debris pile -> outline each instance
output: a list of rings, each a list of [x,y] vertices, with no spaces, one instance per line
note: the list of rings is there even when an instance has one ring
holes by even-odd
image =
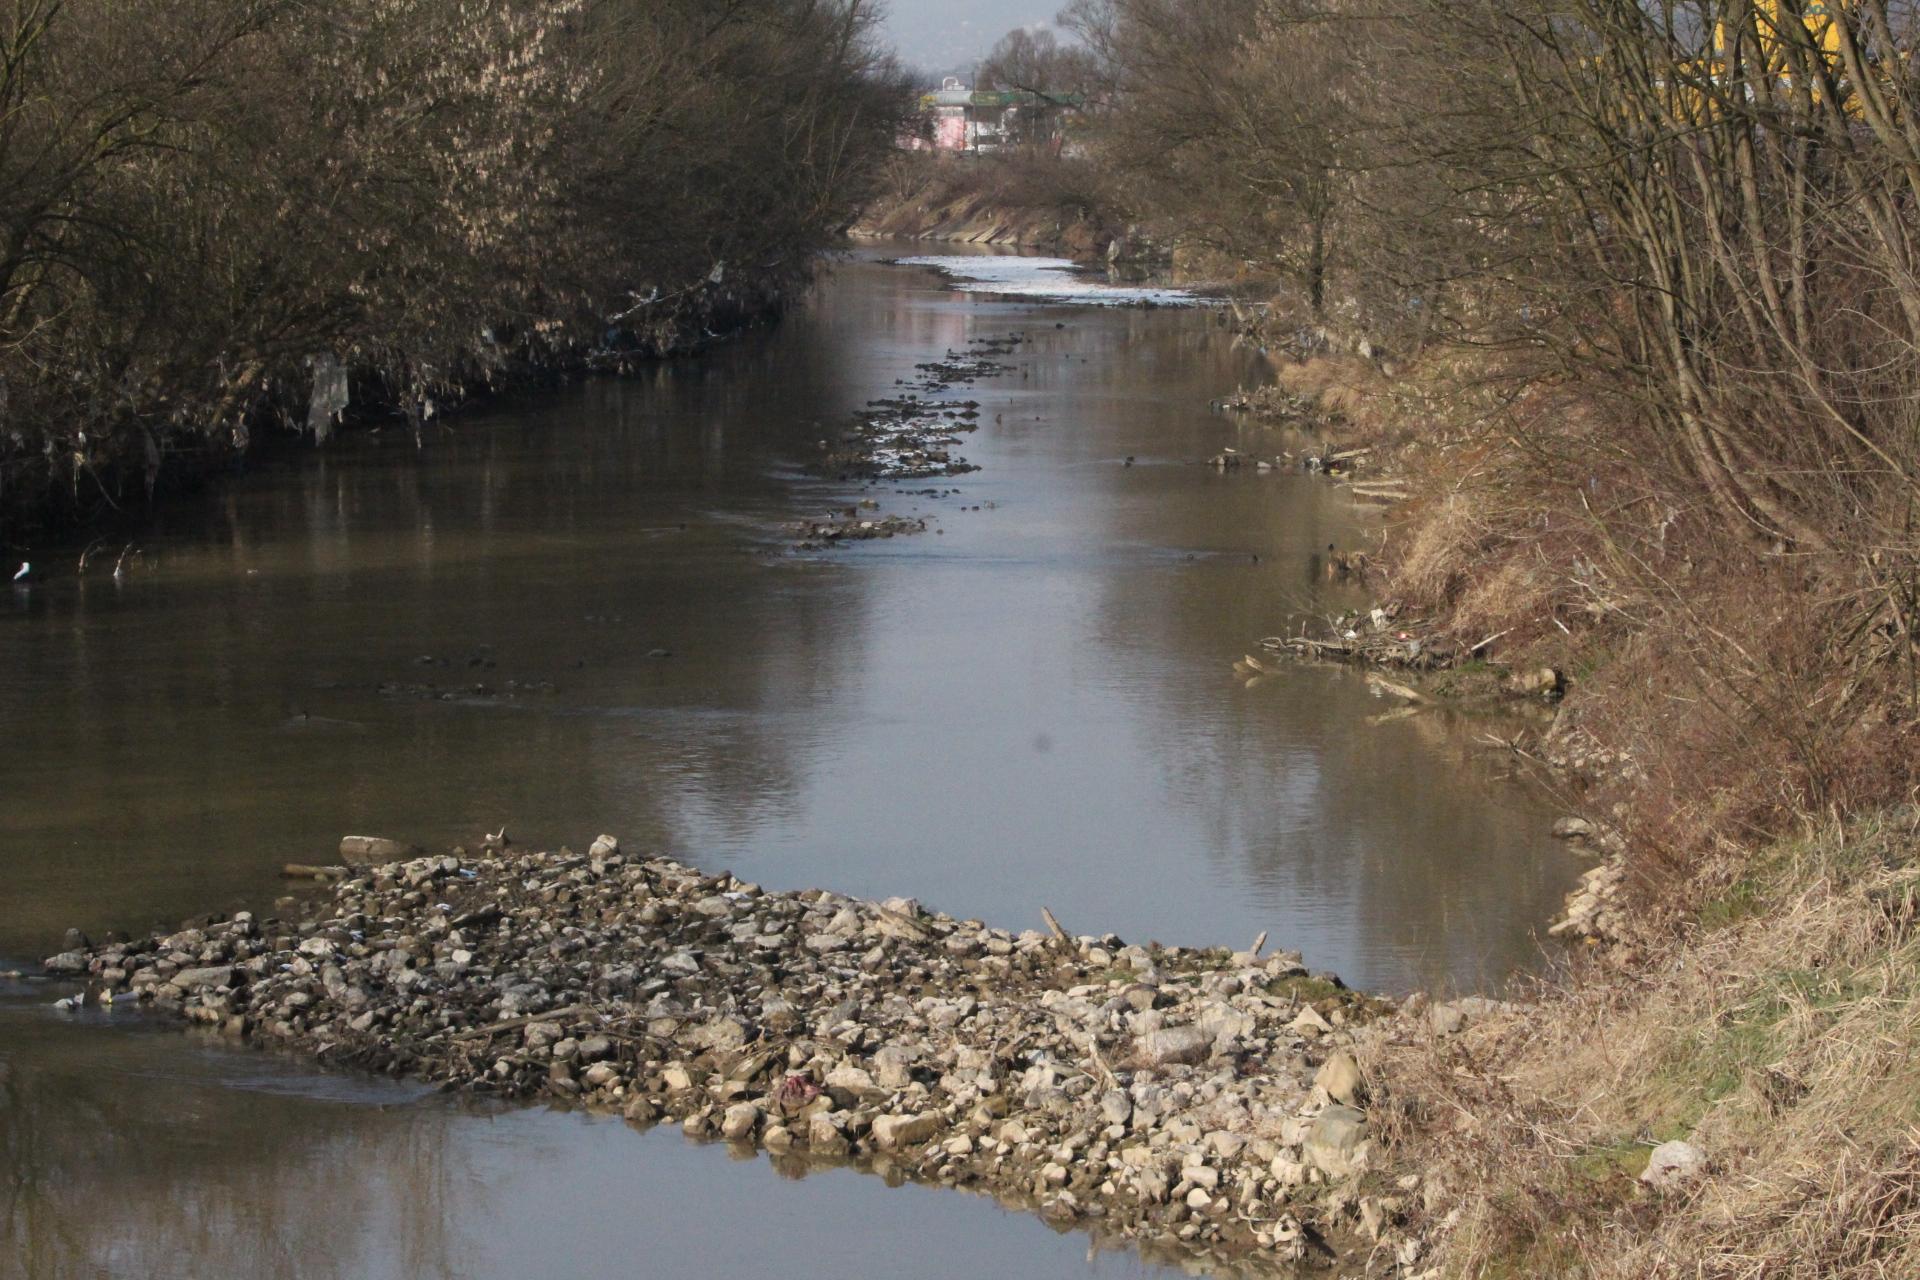
[[[1360,1192],[1371,1149],[1362,1046],[1412,1025],[1390,1005],[1307,972],[1296,955],[1261,956],[1264,936],[1245,951],[1129,945],[1114,936],[1072,937],[1046,912],[1049,929],[1014,932],[927,911],[910,898],[869,902],[820,891],[778,892],[657,857],[630,857],[605,835],[587,851],[425,855],[343,870],[295,922],[236,915],[166,934],[71,951],[48,961],[49,971],[86,976],[89,1002],[139,1001],[232,1036],[305,1052],[326,1063],[424,1078],[481,1095],[565,1100],[801,1158],[857,1159],[885,1172],[984,1190],[1060,1221],[1097,1220],[1101,1230],[1224,1257],[1294,1259],[1328,1247],[1319,1233],[1357,1224],[1378,1239],[1401,1216],[1403,1195]],[[1410,1241],[1374,1252],[1411,1267]]]
[[[794,544],[796,550],[820,550],[857,541],[889,538],[923,532],[929,527],[926,518],[897,516],[863,518],[856,509],[850,508],[843,514],[837,513],[819,521],[803,521],[793,527],[798,539]]]

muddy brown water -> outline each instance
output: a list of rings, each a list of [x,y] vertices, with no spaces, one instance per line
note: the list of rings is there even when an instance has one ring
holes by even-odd
[[[1366,601],[1320,577],[1317,550],[1359,542],[1380,524],[1319,479],[1219,473],[1197,464],[1224,446],[1273,447],[1207,402],[1261,372],[1206,311],[1093,309],[971,296],[863,247],[780,329],[631,381],[599,382],[457,419],[420,452],[395,432],[289,458],[165,517],[121,579],[64,575],[0,597],[0,955],[32,961],[67,929],[141,928],[224,907],[271,908],[281,863],[324,861],[347,830],[446,846],[504,826],[516,841],[582,846],[598,832],[777,886],[900,895],[1009,927],[1034,926],[1045,903],[1073,930],[1181,943],[1246,945],[1259,932],[1359,986],[1488,989],[1541,959],[1537,935],[1578,869],[1544,834],[1552,810],[1475,742],[1476,726],[1433,715],[1394,719],[1351,672],[1300,667],[1244,688],[1229,664],[1293,616]],[[1150,1276],[1163,1265],[966,1197],[829,1169],[801,1178],[669,1135],[537,1110],[479,1112],[405,1086],[338,1077],[174,1034],[134,1015],[58,1015],[45,983],[0,983],[0,1276],[192,1276],[853,1275]],[[982,402],[982,428],[959,447],[982,471],[953,480],[849,486],[808,471],[829,426],[968,338],[1026,333],[1011,374],[953,393]],[[814,554],[792,553],[781,528],[867,496],[940,531]]]

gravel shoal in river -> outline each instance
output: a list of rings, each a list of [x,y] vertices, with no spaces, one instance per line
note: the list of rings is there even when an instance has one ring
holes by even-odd
[[[999,361],[1025,343],[1023,335],[970,339],[964,350],[948,350],[942,359],[916,365],[917,382],[899,381],[905,393],[871,401],[853,416],[852,424],[828,445],[821,467],[845,480],[901,480],[959,476],[979,469],[955,452],[964,435],[976,431],[981,414],[978,401],[947,399],[952,389],[1013,372],[1015,367]]]
[[[1253,1264],[1289,1262],[1327,1248],[1321,1234],[1358,1219],[1377,1237],[1399,1212],[1395,1197],[1359,1193],[1371,1148],[1355,1051],[1414,1014],[1307,972],[1296,955],[1135,945],[1057,930],[1013,932],[930,912],[908,898],[873,903],[822,891],[775,892],[658,857],[627,856],[605,835],[587,853],[507,851],[416,857],[358,869],[312,896],[300,921],[233,917],[52,957],[49,971],[88,977],[88,1000],[138,1000],[223,1032],[344,1066],[408,1075],[488,1096],[562,1100],[800,1157],[860,1160],[890,1174],[976,1188],[1058,1220]]]

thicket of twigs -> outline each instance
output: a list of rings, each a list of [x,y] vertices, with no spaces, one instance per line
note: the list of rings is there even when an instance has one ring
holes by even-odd
[[[223,455],[265,425],[326,431],[342,387],[415,417],[512,367],[574,360],[595,346],[635,352],[668,345],[717,308],[750,307],[802,277],[811,254],[853,216],[874,158],[889,145],[908,101],[903,82],[872,43],[866,0],[265,0],[5,0],[0,5],[0,534],[30,518],[80,519],[138,501],[185,455]]]
[[[1712,835],[1758,836],[1795,814],[1905,797],[1919,780],[1920,735],[1920,96],[1913,6],[1881,0],[1471,0],[1384,6],[1361,0],[1078,0],[1066,13],[1102,57],[1105,155],[1139,206],[1289,280],[1299,323],[1338,335],[1364,334],[1401,374],[1442,366],[1451,391],[1382,397],[1400,433],[1446,435],[1425,501],[1389,537],[1400,591],[1457,608],[1476,636],[1511,629],[1610,686],[1590,709],[1648,765],[1645,845],[1682,861]]]

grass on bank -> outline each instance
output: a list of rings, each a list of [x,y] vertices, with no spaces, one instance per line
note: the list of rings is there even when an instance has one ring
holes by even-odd
[[[1449,1276],[1680,1277],[1868,1279],[1920,1275],[1920,808],[1900,807],[1773,847],[1702,905],[1688,936],[1658,964],[1585,973],[1533,1010],[1474,1028],[1462,1037],[1388,1051],[1372,1067],[1384,1085],[1381,1113],[1398,1164],[1423,1174],[1433,1188],[1425,1218]],[[1637,1181],[1653,1145],[1677,1137],[1696,1143],[1710,1159],[1709,1175],[1685,1191],[1654,1192]]]

